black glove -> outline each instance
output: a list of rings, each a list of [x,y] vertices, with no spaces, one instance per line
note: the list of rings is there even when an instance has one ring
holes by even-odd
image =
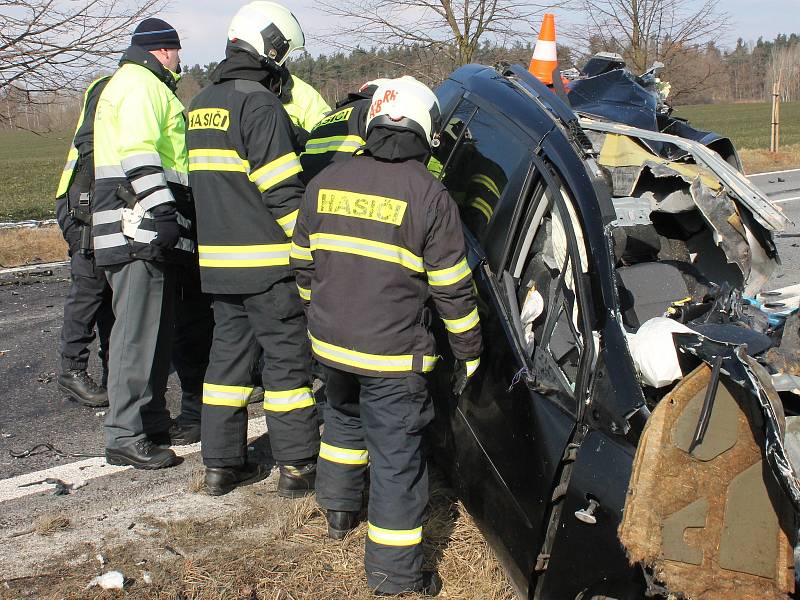
[[[151,243],[151,245],[163,250],[174,248],[178,241],[180,236],[180,228],[177,219],[177,212],[173,204],[164,204],[158,206],[152,210],[157,237]]]
[[[464,360],[460,359],[455,359],[454,370],[451,380],[451,384],[454,396],[458,397],[464,392],[469,382],[476,372],[480,363],[480,358]]]

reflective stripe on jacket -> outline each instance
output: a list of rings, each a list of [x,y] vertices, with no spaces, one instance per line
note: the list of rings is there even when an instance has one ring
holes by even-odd
[[[199,256],[203,291],[217,294],[245,294],[262,292],[279,280],[290,276],[289,249],[303,187],[298,175],[302,169],[294,148],[291,122],[277,97],[258,81],[225,77],[226,64],[222,63],[218,71],[219,78],[200,92],[191,102],[188,118],[189,171],[197,209]]]
[[[430,372],[436,364],[436,347],[430,328],[430,312],[426,305],[431,298],[446,327],[454,356],[464,359],[480,356],[482,348],[481,331],[458,209],[445,188],[417,161],[385,162],[361,154],[329,166],[308,185],[301,207],[290,254],[300,294],[307,307],[308,323],[313,352],[320,362],[349,372],[386,377],[399,376],[409,372]]]
[[[61,176],[56,194],[57,199],[66,196],[75,175],[78,161],[81,155],[86,156],[93,153],[93,136],[94,118],[98,99],[111,76],[106,76],[94,80],[86,90],[81,110],[72,143],[67,158],[66,164]]]
[[[184,107],[174,93],[175,76],[161,65],[152,54],[138,47],[131,47],[126,52],[119,68],[108,83],[99,100],[94,125],[95,193],[92,205],[92,232],[96,263],[101,266],[123,263],[136,259],[191,260],[195,249],[192,230],[192,207],[188,187],[188,162],[185,141]],[[152,211],[160,205],[174,203],[180,215],[181,237],[173,252],[167,256],[149,244],[157,236]],[[130,236],[123,235],[123,209],[129,208],[118,192],[120,185],[131,191],[144,215]]]
[[[366,99],[360,99],[343,106],[321,120],[311,131],[303,153],[300,158],[303,166],[303,178],[307,183],[329,164],[352,156],[354,152],[364,145],[366,134],[366,118],[372,100]]]

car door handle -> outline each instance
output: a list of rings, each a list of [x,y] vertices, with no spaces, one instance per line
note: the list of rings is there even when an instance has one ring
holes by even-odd
[[[584,523],[588,524],[593,525],[597,523],[597,518],[594,513],[599,507],[599,503],[593,499],[589,499],[589,505],[584,509],[579,510],[574,513],[576,518]]]

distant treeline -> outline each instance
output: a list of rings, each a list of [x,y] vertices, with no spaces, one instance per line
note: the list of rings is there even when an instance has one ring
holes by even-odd
[[[680,61],[668,65],[661,77],[672,84],[671,101],[676,105],[728,102],[766,101],[771,97],[774,79],[782,72],[780,92],[783,101],[800,100],[800,35],[780,35],[770,41],[760,38],[754,43],[739,39],[733,49],[723,50],[713,43],[684,49]],[[307,53],[288,60],[288,68],[295,74],[312,85],[333,105],[368,80],[411,74],[434,87],[459,65],[452,63],[445,53],[431,51],[423,47],[412,47],[357,49],[314,57]],[[36,131],[73,129],[80,107],[80,98],[74,97],[32,104],[23,101],[23,95],[8,94],[0,99],[0,110],[9,116],[5,128],[21,128]],[[500,61],[528,64],[533,50],[532,44],[517,43],[504,48],[487,43],[477,51],[476,62],[493,65]],[[601,51],[615,51],[625,56],[626,48],[607,48],[590,37],[583,50],[567,45],[558,45],[561,68],[581,67],[590,54]],[[185,104],[208,82],[208,78],[216,63],[187,67],[179,86],[179,96]]]

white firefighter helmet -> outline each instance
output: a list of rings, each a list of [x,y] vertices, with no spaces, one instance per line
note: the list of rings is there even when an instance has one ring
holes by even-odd
[[[267,1],[253,1],[241,7],[232,19],[228,33],[229,42],[261,57],[272,61],[281,66],[291,52],[304,48],[305,40],[302,29],[292,12],[278,3]]]
[[[422,136],[430,146],[433,137],[438,131],[440,116],[440,110],[437,98],[431,90],[424,84],[409,75],[403,77],[382,82],[374,93],[368,116],[366,127],[368,136],[372,128],[378,126],[388,126],[394,128],[403,128],[411,130]]]

